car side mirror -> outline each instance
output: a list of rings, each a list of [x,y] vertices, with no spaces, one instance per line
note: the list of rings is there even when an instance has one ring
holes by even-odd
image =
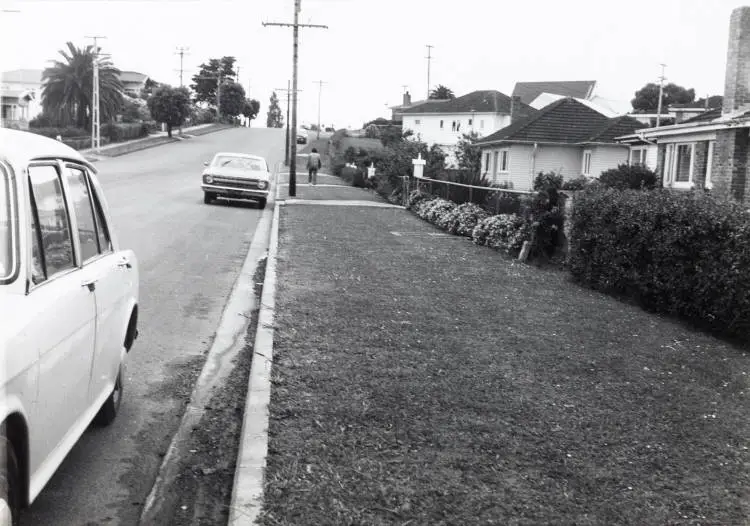
[[[203,164],[203,165],[207,167],[209,164],[209,162],[208,161],[204,161]]]

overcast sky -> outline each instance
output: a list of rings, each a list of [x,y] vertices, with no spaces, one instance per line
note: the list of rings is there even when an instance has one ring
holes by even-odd
[[[656,81],[665,62],[667,81],[696,89],[697,95],[722,94],[730,12],[744,2],[731,0],[631,0],[619,2],[596,0],[526,0],[522,1],[482,0],[302,0],[301,23],[326,24],[328,29],[300,29],[299,115],[302,122],[317,122],[318,80],[322,80],[321,123],[338,127],[360,125],[364,121],[390,114],[386,106],[398,104],[406,84],[414,99],[424,98],[427,91],[427,44],[432,44],[431,85],[445,84],[459,96],[478,89],[495,89],[510,95],[516,81],[565,80],[596,80],[599,95],[628,101],[643,84]],[[0,0],[3,9],[19,9],[18,13],[0,13],[0,68],[45,68],[69,40],[80,46],[92,42],[86,36],[103,35],[102,46],[119,69],[140,71],[161,82],[179,85],[177,46],[190,48],[184,59],[185,85],[203,62],[226,55],[237,57],[242,85],[262,104],[257,122],[264,126],[269,97],[275,88],[285,88],[292,74],[292,28],[264,27],[262,22],[292,22],[294,0]],[[286,94],[278,92],[284,112]]]

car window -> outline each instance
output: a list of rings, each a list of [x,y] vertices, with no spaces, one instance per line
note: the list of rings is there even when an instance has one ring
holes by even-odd
[[[77,230],[81,253],[81,260],[85,262],[96,256],[100,253],[93,208],[85,173],[79,168],[68,167],[64,170],[69,190],[69,201],[71,202],[77,221]]]
[[[219,156],[214,160],[214,165],[218,167],[234,168],[255,171],[264,171],[264,162],[260,160],[241,157]]]
[[[102,254],[114,251],[113,250],[109,230],[97,192],[93,185],[90,185],[91,191],[91,196],[93,199],[95,219],[96,220],[97,234],[99,247]]]
[[[29,175],[32,214],[36,222],[36,226],[32,224],[32,228],[38,228],[40,247],[39,253],[44,277],[48,279],[61,272],[74,268],[75,262],[71,237],[71,231],[60,178],[55,165],[31,166],[28,171]]]
[[[9,176],[5,170],[0,167],[0,282],[10,279],[14,274],[14,266],[15,242],[12,222],[11,203],[12,196],[10,190],[11,189]]]

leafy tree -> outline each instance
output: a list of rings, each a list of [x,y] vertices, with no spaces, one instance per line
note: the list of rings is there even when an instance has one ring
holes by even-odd
[[[270,98],[270,102],[269,107],[267,114],[267,122],[266,124],[268,128],[282,128],[284,124],[284,120],[282,112],[279,103],[278,98],[274,90]]]
[[[702,97],[695,102],[702,107],[706,106],[710,109],[721,108],[723,104],[723,96],[719,95],[715,95],[710,97],[709,95],[707,105],[706,102],[706,98]]]
[[[414,134],[412,130],[403,131],[402,126],[389,126],[381,128],[380,132],[380,140],[384,147],[388,147],[403,141]]]
[[[243,106],[243,109],[241,113],[250,119],[255,119],[258,114],[260,110],[260,104],[258,100],[252,99],[245,99]]]
[[[162,84],[149,78],[147,78],[145,82],[144,88],[142,89],[140,94],[140,98],[144,99],[148,99],[156,88],[162,86]]]
[[[473,173],[479,173],[481,170],[481,149],[475,144],[479,137],[478,132],[473,131],[467,134],[463,134],[456,147],[456,157],[459,168],[465,169]]]
[[[234,69],[234,65],[236,61],[235,57],[227,56],[218,59],[211,59],[206,63],[201,64],[198,74],[193,76],[191,88],[195,94],[194,98],[196,102],[204,102],[215,106],[216,100],[217,78],[221,77],[222,82],[228,80],[233,82],[236,81],[236,73]]]
[[[441,84],[431,91],[428,98],[431,99],[436,99],[440,100],[445,99],[454,99],[455,95],[451,89]]]
[[[148,120],[150,116],[146,101],[140,98],[134,98],[124,95],[123,106],[120,113],[122,117],[123,122],[132,123]]]
[[[93,71],[94,47],[77,48],[71,42],[67,42],[67,51],[58,51],[66,61],[55,61],[53,65],[45,69],[43,73],[42,103],[44,112],[53,117],[62,125],[74,124],[81,128],[90,129],[93,88]],[[123,87],[119,77],[120,71],[114,67],[109,59],[99,58],[99,69],[100,94],[99,98],[101,121],[108,121],[117,114],[123,104]]]
[[[644,112],[655,112],[658,110],[659,92],[659,85],[655,83],[649,83],[635,93],[635,97],[631,100],[631,104],[634,110]],[[666,109],[670,104],[681,104],[694,102],[695,98],[695,90],[682,87],[673,83],[669,83],[663,87],[662,109]]]
[[[428,150],[424,172],[425,177],[434,178],[438,176],[445,168],[445,164],[446,154],[437,144],[433,144]]]
[[[243,111],[246,98],[244,89],[239,83],[231,82],[222,83],[220,97],[220,111],[221,115],[234,117],[239,115]]]
[[[152,117],[155,121],[165,123],[167,126],[168,137],[172,137],[172,129],[183,124],[185,120],[191,113],[191,109],[190,95],[188,89],[184,87],[173,88],[167,85],[163,85],[155,90],[147,102],[148,107]]]

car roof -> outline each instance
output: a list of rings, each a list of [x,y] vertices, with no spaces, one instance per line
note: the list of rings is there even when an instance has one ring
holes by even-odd
[[[22,166],[33,160],[54,159],[59,158],[79,162],[89,167],[92,171],[96,172],[94,166],[79,152],[62,142],[37,134],[24,131],[0,128],[0,160],[8,161],[11,165]]]
[[[231,152],[220,152],[216,153],[215,157],[224,156],[228,156],[239,157],[257,160],[265,161],[265,158],[257,155],[243,153]]]

